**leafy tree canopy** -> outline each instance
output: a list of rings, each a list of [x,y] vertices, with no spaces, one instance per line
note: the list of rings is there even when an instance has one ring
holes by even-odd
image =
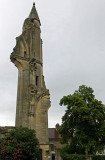
[[[77,90],[71,95],[65,96],[60,100],[60,104],[61,106],[63,105],[67,107],[64,115],[62,118],[62,124],[59,130],[59,134],[60,133],[62,138],[61,141],[63,143],[67,143],[68,145],[69,146],[65,149],[70,153],[89,154],[94,154],[98,151],[100,151],[104,148],[105,142],[105,107],[102,103],[102,102],[96,99],[95,100],[95,95],[93,93],[93,89],[84,85],[80,86],[78,90]]]

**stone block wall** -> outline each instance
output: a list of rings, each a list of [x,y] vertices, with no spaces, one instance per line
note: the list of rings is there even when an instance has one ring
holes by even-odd
[[[4,127],[0,127],[0,138],[4,138],[11,130],[15,128],[16,127],[10,126],[6,126]]]

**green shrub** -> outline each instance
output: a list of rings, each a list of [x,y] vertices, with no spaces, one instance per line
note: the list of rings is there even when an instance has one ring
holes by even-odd
[[[92,155],[92,160],[105,160],[105,155],[94,155],[93,157]]]
[[[63,160],[85,160],[85,158],[86,160],[85,155],[81,155],[73,154],[63,154],[62,152],[62,156]]]
[[[39,146],[38,139],[36,137],[35,131],[27,128],[22,128],[22,127],[20,128],[16,128],[11,131],[10,132],[6,138],[0,139],[0,160],[35,160],[39,154]]]
[[[71,154],[63,153],[62,151],[61,155],[63,159],[64,160],[86,160],[86,156],[85,155]],[[91,156],[92,158],[92,160],[105,160],[105,155],[95,155]]]
[[[21,144],[22,143],[18,141],[13,139],[14,140],[7,140],[6,138],[4,139],[0,139],[0,160],[20,160],[22,157],[22,150],[20,148]]]

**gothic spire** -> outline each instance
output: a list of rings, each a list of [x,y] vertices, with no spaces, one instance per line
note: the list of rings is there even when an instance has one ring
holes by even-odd
[[[40,20],[35,6],[35,3],[33,3],[33,6],[29,16],[30,19],[35,19],[39,21],[40,23]]]

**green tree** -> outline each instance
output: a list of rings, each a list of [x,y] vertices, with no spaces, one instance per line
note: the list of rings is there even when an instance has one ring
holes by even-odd
[[[37,138],[36,137],[35,131],[27,128],[22,128],[23,127],[19,128],[16,128],[10,131],[7,137],[5,138],[0,140],[0,145],[1,153],[0,151],[1,157],[6,157],[2,159],[2,160],[6,159],[5,160],[9,159],[10,160],[14,159],[21,160],[35,160],[39,154],[39,143]]]
[[[62,118],[62,124],[59,130],[58,130],[61,135],[62,139],[61,140],[62,143],[67,143],[67,145],[63,150],[69,153],[86,154],[96,154],[97,151],[101,151],[104,148],[105,144],[105,107],[102,103],[102,102],[95,99],[95,95],[93,93],[93,89],[84,85],[81,85],[77,91],[76,91],[71,95],[65,96],[60,100],[60,104],[61,106],[63,105],[67,107],[64,115]]]

